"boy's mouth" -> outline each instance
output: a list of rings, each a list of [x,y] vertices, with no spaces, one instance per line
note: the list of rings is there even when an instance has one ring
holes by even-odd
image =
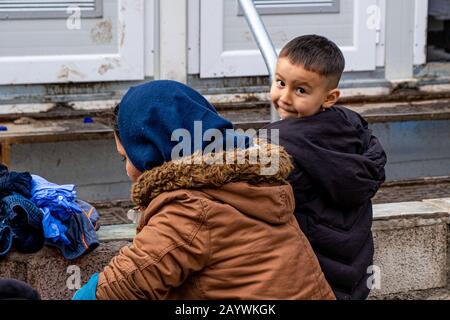
[[[293,108],[277,104],[275,104],[276,108],[278,112],[282,118],[291,117],[298,117],[298,115],[295,109]]]

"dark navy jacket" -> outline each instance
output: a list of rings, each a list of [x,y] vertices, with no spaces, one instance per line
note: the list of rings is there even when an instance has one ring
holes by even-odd
[[[367,281],[371,273],[366,269],[373,264],[374,245],[371,231],[372,221],[372,204],[371,200],[385,179],[384,167],[387,160],[386,155],[380,143],[368,128],[368,124],[359,114],[342,107],[334,107],[311,117],[283,120],[269,125],[267,129],[279,129],[279,142],[293,158],[295,168],[289,179],[294,190],[296,201],[295,213],[300,226],[310,242],[318,258],[325,276],[332,287],[338,299],[366,299],[370,291]]]

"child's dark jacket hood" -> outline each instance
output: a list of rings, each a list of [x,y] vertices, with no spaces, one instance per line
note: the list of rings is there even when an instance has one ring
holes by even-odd
[[[386,154],[378,140],[368,128],[367,122],[357,113],[342,107],[333,107],[314,116],[300,119],[288,119],[268,125],[267,129],[279,129],[279,142],[293,158],[295,168],[289,179],[293,187],[296,199],[296,216],[318,257],[324,272],[339,299],[365,299],[369,292],[366,283],[368,277],[367,268],[372,264],[373,254],[373,243],[371,231],[372,221],[372,205],[371,200],[385,179]]]

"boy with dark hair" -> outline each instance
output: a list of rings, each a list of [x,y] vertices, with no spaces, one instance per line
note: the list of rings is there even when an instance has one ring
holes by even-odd
[[[368,281],[373,260],[374,248],[371,230],[372,222],[372,205],[371,200],[385,179],[386,154],[378,140],[368,128],[368,123],[357,113],[345,108],[334,106],[340,96],[338,85],[345,66],[345,60],[342,53],[336,44],[323,37],[315,35],[308,35],[296,38],[287,44],[281,51],[277,65],[275,78],[271,90],[271,99],[282,120],[268,126],[267,129],[279,129],[279,142],[293,158],[295,168],[289,179],[294,190],[296,201],[295,213],[300,226],[310,242],[318,258],[323,271],[338,299],[366,299],[372,286]]]

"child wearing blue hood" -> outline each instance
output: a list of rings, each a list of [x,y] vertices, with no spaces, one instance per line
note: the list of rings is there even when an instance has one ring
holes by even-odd
[[[141,215],[137,228],[137,234],[131,245],[123,248],[100,273],[95,274],[74,296],[74,300],[99,299],[186,299],[335,299],[334,294],[326,281],[311,247],[299,227],[293,214],[295,202],[292,189],[285,179],[289,176],[292,166],[290,158],[282,148],[262,141],[252,146],[232,131],[232,124],[218,115],[215,109],[198,93],[185,85],[172,81],[154,81],[130,89],[116,109],[116,121],[115,131],[117,151],[124,159],[128,175],[133,182],[132,199],[141,209]],[[256,150],[264,150],[278,155],[277,169],[270,174],[264,173],[264,163],[257,157],[251,160],[250,153]],[[211,141],[225,147],[212,150]]]

